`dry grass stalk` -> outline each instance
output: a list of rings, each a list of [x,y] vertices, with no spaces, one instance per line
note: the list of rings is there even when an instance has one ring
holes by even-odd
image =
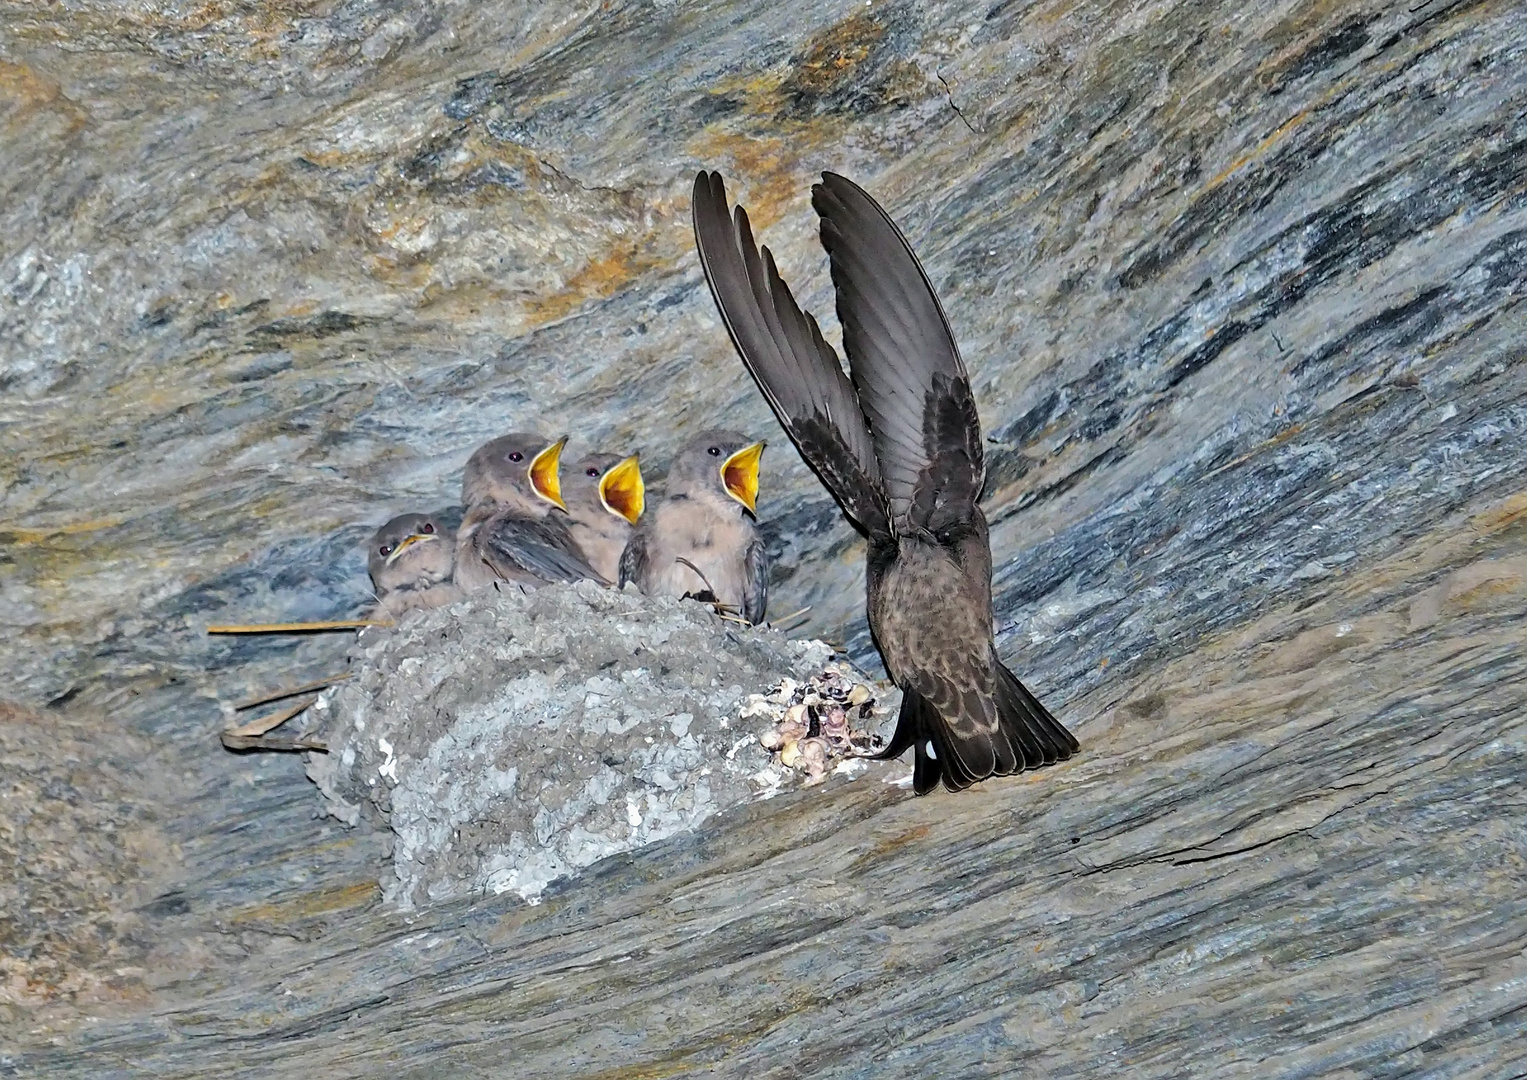
[[[234,710],[242,710],[275,701],[326,688],[337,683],[351,678],[351,673],[341,673],[322,679],[247,699],[234,705]]]
[[[206,632],[210,634],[302,633],[359,629],[372,626],[390,627],[396,624],[388,620],[359,619],[330,621],[264,624],[235,624],[208,626]]]
[[[317,700],[317,695],[311,695],[306,699],[286,708],[255,719],[233,728],[225,730],[224,734],[239,737],[250,737],[263,735],[284,723],[304,711]]]
[[[314,694],[295,704],[220,733],[220,740],[225,748],[231,750],[295,751],[306,750],[327,751],[326,743],[305,735],[294,738],[268,737],[267,733],[285,723],[311,706],[317,699],[318,695]]]
[[[312,751],[327,752],[327,743],[305,736],[296,738],[248,737],[235,736],[228,732],[222,732],[221,737],[222,743],[227,750],[254,750],[292,752],[297,751]]]

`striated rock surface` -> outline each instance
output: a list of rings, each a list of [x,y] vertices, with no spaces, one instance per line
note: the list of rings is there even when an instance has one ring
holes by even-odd
[[[382,876],[382,897],[403,911],[461,896],[510,893],[536,904],[547,886],[601,860],[697,828],[716,814],[799,786],[806,774],[783,766],[759,741],[769,724],[747,715],[748,698],[785,680],[804,681],[826,670],[853,672],[827,645],[724,622],[701,605],[583,583],[531,592],[483,590],[455,606],[406,618],[396,630],[367,633],[357,673],[316,710],[326,727],[329,753],[308,755],[307,773],[320,787],[330,815],[354,826],[363,813],[393,834],[391,873]],[[906,777],[905,766],[855,762],[844,773]],[[877,689],[890,700],[872,713],[872,730],[892,719],[899,694]]]
[[[67,719],[111,717],[184,771],[154,821],[179,854],[167,901],[142,908],[150,936],[202,943],[186,963],[166,965],[130,1014],[40,1012],[0,1030],[0,1072],[26,1076],[471,1074],[836,1076],[1141,1075],[1512,1077],[1526,1070],[1523,580],[1527,401],[1527,30],[1513,2],[852,2],[374,3],[320,1],[0,3],[0,647],[0,695]],[[475,442],[530,422],[662,462],[668,448],[706,425],[775,431],[716,321],[688,240],[687,185],[702,164],[725,170],[803,300],[836,332],[806,189],[818,168],[843,170],[883,199],[927,262],[971,367],[988,441],[1000,648],[1084,744],[1076,761],[956,797],[912,800],[890,785],[842,784],[782,795],[703,831],[606,860],[532,909],[510,895],[399,916],[378,902],[386,836],[320,819],[298,760],[228,756],[215,744],[221,703],[344,670],[345,638],[209,640],[207,622],[331,617],[367,604],[359,542],[393,512],[448,504]],[[868,665],[858,540],[782,440],[772,440],[760,503],[775,558],[775,613],[813,605],[806,628]]]
[[[70,1016],[80,1011],[111,1012],[143,1006],[159,972],[173,966],[177,943],[159,942],[144,911],[169,880],[175,855],[162,827],[177,790],[146,740],[132,737],[107,721],[63,720],[0,701],[0,1027],[17,1032],[36,1017]]]

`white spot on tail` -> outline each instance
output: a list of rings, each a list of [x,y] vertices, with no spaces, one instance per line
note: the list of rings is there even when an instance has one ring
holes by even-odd
[[[928,758],[932,760],[938,760],[934,745],[930,740],[925,741],[924,751]]]

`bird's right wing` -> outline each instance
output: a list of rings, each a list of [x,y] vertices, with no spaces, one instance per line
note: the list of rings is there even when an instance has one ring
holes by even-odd
[[[829,259],[853,382],[873,436],[875,454],[898,536],[908,530],[940,534],[972,524],[984,480],[984,461],[980,425],[965,366],[933,286],[902,233],[874,199],[845,177],[828,172],[813,190],[813,205],[821,218],[820,235]]]
[[[501,514],[484,523],[480,547],[481,557],[498,576],[513,580],[516,570],[548,582],[571,582],[586,579],[608,584],[586,561],[566,526],[560,519],[550,517],[536,520]]]
[[[746,212],[738,205],[734,218],[729,214],[724,183],[719,173],[702,171],[696,179],[692,205],[693,223],[701,264],[719,311],[738,352],[788,435],[846,513],[872,536],[889,536],[889,519],[875,449],[854,389],[834,350],[823,339],[815,318],[802,312],[779,274],[767,246],[760,252],[754,242]]]

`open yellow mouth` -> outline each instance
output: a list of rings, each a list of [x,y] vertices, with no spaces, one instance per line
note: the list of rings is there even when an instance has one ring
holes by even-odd
[[[767,443],[760,441],[735,452],[721,466],[720,473],[723,484],[727,492],[751,513],[756,513],[756,501],[758,490],[758,472],[761,455]]]
[[[598,489],[601,502],[605,509],[634,525],[643,514],[645,505],[644,484],[640,471],[637,455],[631,455],[607,470],[600,479]]]
[[[560,454],[569,438],[566,435],[534,456],[528,468],[528,473],[531,484],[537,495],[565,511],[567,509],[560,492]]]
[[[403,538],[385,560],[385,565],[391,566],[410,546],[416,543],[439,540],[438,534],[426,534],[414,533]]]

